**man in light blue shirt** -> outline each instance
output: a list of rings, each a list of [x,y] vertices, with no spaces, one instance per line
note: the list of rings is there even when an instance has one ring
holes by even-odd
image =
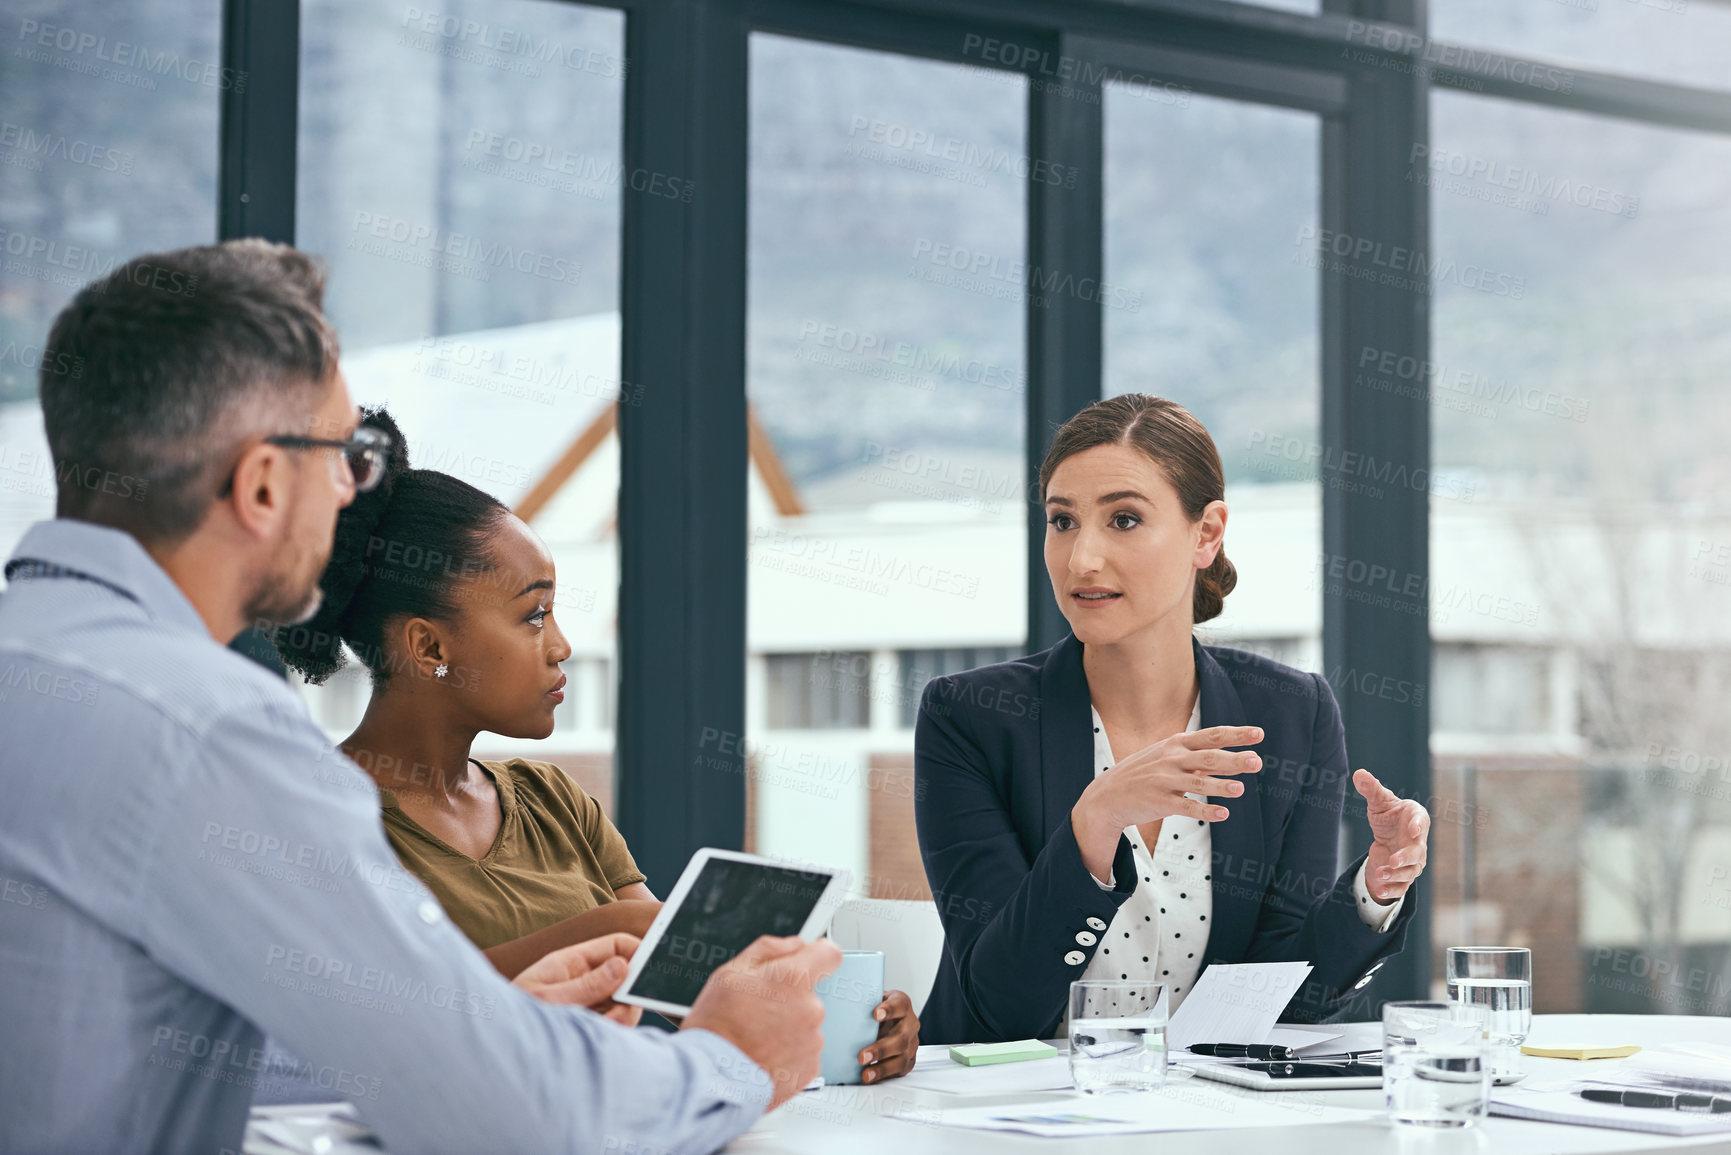
[[[136,259],[79,295],[56,322],[42,370],[42,404],[59,487],[57,519],[31,527],[5,568],[9,586],[0,597],[0,1025],[0,1152],[166,1152],[238,1150],[267,1032],[304,1060],[321,1084],[354,1101],[390,1149],[402,1152],[701,1152],[721,1147],[818,1071],[821,1011],[810,985],[840,961],[833,945],[764,939],[715,975],[678,1034],[624,1028],[587,1009],[541,1001],[501,978],[391,852],[371,780],[330,745],[286,682],[222,645],[254,621],[301,622],[315,609],[337,511],[382,468],[381,446],[355,437],[357,415],[337,368],[335,340],[319,310],[323,280],[307,258],[286,247],[237,242]],[[617,987],[617,961],[605,976],[588,1003]]]

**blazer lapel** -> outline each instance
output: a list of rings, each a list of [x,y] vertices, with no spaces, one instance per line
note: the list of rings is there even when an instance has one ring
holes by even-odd
[[[1230,818],[1210,825],[1213,919],[1204,959],[1210,962],[1219,958],[1240,959],[1252,937],[1261,908],[1261,896],[1274,864],[1265,862],[1260,783],[1258,775],[1241,775],[1236,777],[1247,785],[1244,794],[1234,798],[1211,798],[1209,802],[1226,807]],[[1200,728],[1251,725],[1235,686],[1217,661],[1193,638],[1193,644],[1201,701]]]
[[[1090,721],[1090,700],[1082,662],[1082,647],[1071,634],[1067,636],[1049,650],[1040,676],[1040,704],[1041,780],[1045,843],[1069,817],[1069,813],[1094,776],[1093,743]]]

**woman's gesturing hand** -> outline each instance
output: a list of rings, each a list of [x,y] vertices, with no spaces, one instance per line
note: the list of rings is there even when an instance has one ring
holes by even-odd
[[[1253,745],[1263,740],[1262,728],[1222,726],[1178,734],[1150,745],[1115,763],[1110,771],[1095,777],[1071,811],[1072,827],[1091,875],[1104,882],[1109,876],[1118,837],[1125,828],[1179,815],[1209,822],[1224,820],[1229,812],[1223,807],[1185,797],[1192,793],[1207,797],[1235,797],[1244,793],[1245,785],[1228,776],[1259,772],[1262,758],[1251,751],[1227,751],[1224,747]]]
[[[1373,835],[1373,843],[1368,854],[1365,873],[1366,886],[1373,898],[1384,904],[1391,903],[1402,896],[1422,872],[1427,862],[1427,839],[1431,816],[1417,800],[1399,798],[1367,770],[1358,769],[1353,776],[1353,785],[1366,800],[1368,821]]]

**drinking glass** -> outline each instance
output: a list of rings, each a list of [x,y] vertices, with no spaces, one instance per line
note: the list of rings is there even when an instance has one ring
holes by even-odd
[[[1390,1002],[1383,1008],[1383,1083],[1389,1116],[1398,1124],[1422,1127],[1447,1128],[1471,1126],[1486,1116],[1491,1080],[1490,1050],[1477,1016],[1456,1005],[1444,1002]]]
[[[1167,1072],[1166,1037],[1168,998],[1165,984],[1130,981],[1083,980],[1071,983],[1069,1010],[1069,1061],[1074,1086],[1085,1094],[1158,1090],[1163,1086]]]
[[[1512,1051],[1523,1043],[1530,1032],[1532,1019],[1532,986],[1531,951],[1526,948],[1500,947],[1453,947],[1446,951],[1447,994],[1450,1002],[1467,1009],[1476,1015],[1493,1045]]]

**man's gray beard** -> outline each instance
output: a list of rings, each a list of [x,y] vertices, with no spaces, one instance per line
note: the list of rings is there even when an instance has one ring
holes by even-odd
[[[324,591],[316,583],[299,607],[285,606],[281,590],[266,590],[256,594],[247,612],[248,620],[264,628],[274,626],[292,626],[302,624],[314,617],[322,605]]]

